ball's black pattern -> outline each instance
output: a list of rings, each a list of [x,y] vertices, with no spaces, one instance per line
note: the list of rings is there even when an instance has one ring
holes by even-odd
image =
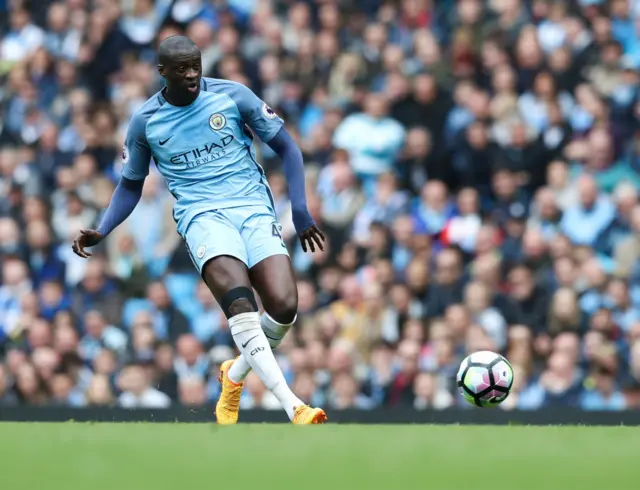
[[[481,407],[481,408],[486,406],[482,404],[482,397],[495,390],[507,395],[509,394],[513,384],[513,375],[508,388],[499,385],[495,385],[496,380],[493,373],[492,368],[500,362],[504,361],[510,369],[512,369],[511,365],[505,357],[496,354],[496,358],[489,363],[474,362],[472,361],[468,363],[461,375],[460,379],[457,383],[458,388],[464,390],[473,400],[476,406]],[[490,386],[481,392],[475,393],[468,388],[463,382],[470,368],[477,367],[487,369],[489,376]],[[505,400],[502,398],[498,400],[493,399],[484,402],[491,404],[498,404]]]

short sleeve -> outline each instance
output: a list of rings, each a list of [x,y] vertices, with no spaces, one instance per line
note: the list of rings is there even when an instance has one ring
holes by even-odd
[[[123,165],[122,176],[130,180],[143,180],[148,175],[151,156],[151,151],[147,141],[145,132],[146,120],[141,114],[137,113],[132,118],[129,125],[122,153],[122,163]]]
[[[268,143],[278,132],[284,126],[284,121],[263,101],[253,92],[245,86],[236,82],[230,95],[236,104],[244,121],[259,137],[263,142]]]

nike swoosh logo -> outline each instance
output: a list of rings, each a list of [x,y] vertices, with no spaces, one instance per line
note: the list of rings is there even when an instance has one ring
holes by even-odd
[[[171,135],[170,137],[164,140],[165,141],[160,140],[159,143],[160,146],[162,146],[168,142],[172,137]]]
[[[247,345],[253,340],[259,336],[260,335],[257,335],[255,336],[250,339],[245,343],[241,344],[242,348],[246,348]]]

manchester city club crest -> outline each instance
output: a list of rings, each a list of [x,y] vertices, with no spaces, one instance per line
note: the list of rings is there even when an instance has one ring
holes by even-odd
[[[226,118],[223,114],[219,113],[215,113],[210,117],[209,122],[210,128],[215,131],[217,131],[223,128],[226,124]]]

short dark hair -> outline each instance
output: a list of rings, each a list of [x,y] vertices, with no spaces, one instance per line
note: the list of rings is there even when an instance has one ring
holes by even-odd
[[[158,61],[160,65],[171,59],[176,53],[182,53],[184,52],[198,50],[197,45],[192,40],[185,36],[181,35],[174,35],[168,37],[161,42],[158,48]]]

